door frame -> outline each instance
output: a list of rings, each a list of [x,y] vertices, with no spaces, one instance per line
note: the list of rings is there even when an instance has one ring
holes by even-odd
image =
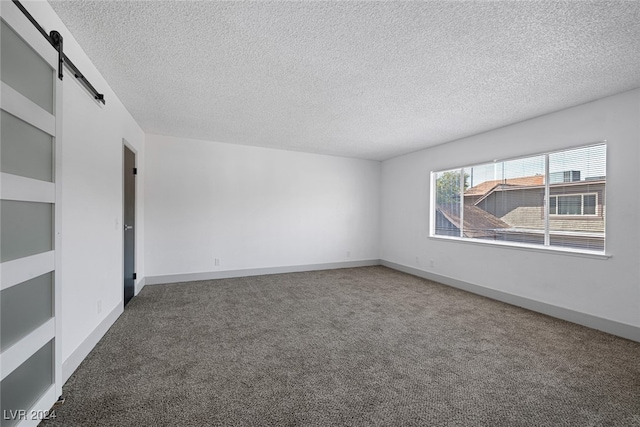
[[[122,252],[122,260],[120,277],[124,280],[124,271],[125,259],[124,242],[125,200],[125,182],[124,178],[125,152],[125,147],[132,151],[135,157],[134,164],[136,169],[138,168],[139,154],[138,150],[124,138],[122,140],[122,156],[120,177],[122,181],[121,185],[122,197],[122,210],[121,214],[120,225],[122,240],[121,244]],[[138,229],[139,220],[138,197],[139,192],[138,179],[135,179],[134,218],[134,272],[138,272],[138,256],[136,256],[138,251],[138,244],[139,240]],[[134,296],[138,295],[138,284],[141,279],[137,277],[134,281]],[[124,283],[122,283],[122,297],[121,304],[124,309]]]

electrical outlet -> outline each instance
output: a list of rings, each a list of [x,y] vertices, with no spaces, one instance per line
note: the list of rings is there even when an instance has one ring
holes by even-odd
[[[419,266],[420,264],[420,260],[418,256],[416,256],[415,259],[416,264]]]
[[[214,262],[215,266],[219,266],[220,264],[220,259],[216,258],[215,258]]]
[[[430,264],[429,264],[432,269],[434,266],[434,261],[432,258],[430,261]]]
[[[348,251],[346,253],[347,258],[351,257],[351,253],[352,252]]]
[[[102,302],[103,301],[99,300],[97,302],[97,314],[100,314],[102,311]]]

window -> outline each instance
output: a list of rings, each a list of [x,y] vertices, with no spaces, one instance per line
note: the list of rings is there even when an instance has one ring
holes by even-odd
[[[606,144],[601,143],[567,150],[508,160],[451,169],[432,173],[433,197],[431,235],[435,237],[461,238],[467,240],[493,241],[526,246],[561,247],[581,251],[604,252],[605,224]]]
[[[593,194],[562,195],[556,196],[550,196],[550,204],[549,215],[596,215],[597,198],[597,194]]]

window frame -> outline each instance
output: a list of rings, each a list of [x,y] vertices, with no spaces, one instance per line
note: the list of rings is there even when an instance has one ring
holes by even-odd
[[[563,254],[602,259],[607,259],[612,256],[607,252],[606,235],[606,217],[602,215],[605,207],[599,208],[598,203],[600,199],[598,192],[586,192],[566,194],[568,196],[581,194],[581,211],[584,212],[584,195],[595,195],[596,200],[595,209],[595,214],[565,215],[551,214],[549,210],[551,197],[563,196],[563,194],[556,194],[550,195],[549,171],[549,156],[557,153],[600,146],[604,146],[605,190],[606,185],[608,150],[608,140],[601,140],[590,143],[570,146],[564,148],[534,153],[513,157],[476,162],[461,166],[447,167],[431,170],[429,190],[430,194],[429,207],[429,227],[428,238],[431,239],[476,245],[492,246],[500,248],[542,252],[552,252]],[[545,217],[545,244],[537,244],[508,241],[476,239],[462,236],[464,230],[460,230],[460,236],[440,235],[436,234],[436,180],[437,174],[448,171],[459,171],[463,174],[464,170],[486,164],[504,162],[529,158],[536,156],[545,156],[545,191],[543,205],[543,213]],[[551,219],[561,219],[581,217],[589,218],[602,217],[604,222],[603,243],[603,249],[599,250],[576,248],[566,246],[550,246],[549,238],[551,231],[549,225]]]

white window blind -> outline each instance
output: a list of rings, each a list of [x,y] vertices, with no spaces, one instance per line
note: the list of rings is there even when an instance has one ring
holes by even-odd
[[[550,197],[556,199],[557,212],[549,216],[549,225],[550,245],[555,246],[600,251],[604,251],[605,223],[606,148],[605,144],[552,153],[549,153]]]
[[[447,170],[433,173],[435,197],[432,213],[435,217],[432,235],[458,237],[465,239],[515,243],[520,244],[570,248],[581,250],[604,252],[605,224],[606,144],[594,145],[514,159]]]

